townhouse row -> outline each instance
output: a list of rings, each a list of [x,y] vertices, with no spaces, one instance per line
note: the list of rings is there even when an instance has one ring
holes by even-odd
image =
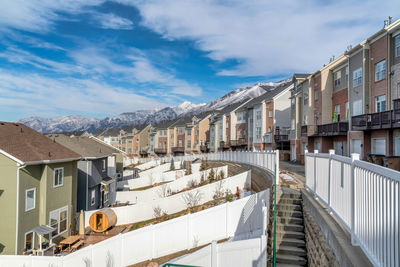
[[[92,137],[76,137],[57,134],[45,136],[22,124],[4,122],[0,122],[0,209],[3,214],[0,225],[0,254],[18,254],[27,253],[40,247],[39,242],[43,242],[42,247],[49,248],[53,241],[57,242],[75,232],[79,221],[77,215],[80,210],[90,210],[109,206],[115,202],[116,180],[117,173],[122,172],[122,154],[116,149]]]
[[[154,125],[138,126],[126,128],[121,130],[115,129],[108,129],[93,134],[105,142],[116,147],[130,155],[144,157],[154,155],[161,156],[193,154],[231,150],[241,150],[262,151],[276,149],[289,150],[290,106],[290,95],[294,85],[293,81],[289,80],[272,89],[266,86],[266,92],[258,97],[244,99],[220,109],[201,113],[193,116],[188,116]]]
[[[356,46],[348,48],[345,53],[314,73],[300,77],[293,76],[294,87],[291,91],[291,114],[290,147],[292,160],[303,161],[305,149],[327,153],[330,149],[334,149],[336,154],[347,156],[351,153],[359,153],[364,160],[371,154],[379,154],[391,156],[400,156],[400,19],[395,22],[386,24],[385,27]]]

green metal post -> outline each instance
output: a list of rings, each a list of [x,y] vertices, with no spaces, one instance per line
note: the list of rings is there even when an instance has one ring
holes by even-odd
[[[273,266],[275,267],[276,265],[276,195],[277,191],[276,190],[276,176],[277,168],[276,170],[276,165],[275,163],[275,168],[274,185],[274,206],[273,213],[274,211],[273,232]]]

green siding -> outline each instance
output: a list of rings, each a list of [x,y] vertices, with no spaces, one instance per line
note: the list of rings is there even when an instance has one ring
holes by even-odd
[[[15,236],[16,214],[16,182],[17,166],[16,162],[0,154],[0,209],[3,215],[0,221],[0,254],[14,254],[15,250]]]

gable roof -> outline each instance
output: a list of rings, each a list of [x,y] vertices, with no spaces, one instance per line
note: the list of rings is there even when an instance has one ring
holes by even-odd
[[[268,101],[273,100],[274,97],[278,95],[285,90],[290,87],[293,83],[291,82],[287,82],[278,86],[274,89],[266,92],[258,97],[253,99],[243,106],[243,108],[250,108],[254,106],[263,102],[264,101]]]
[[[34,130],[22,124],[18,123],[0,122],[0,152],[16,161],[20,164],[34,164],[49,163],[59,161],[71,161],[80,159],[80,155],[77,153],[59,144],[54,142],[45,136]]]
[[[121,128],[108,128],[107,129],[103,129],[97,130],[94,132],[93,133],[94,136],[100,136],[107,137],[111,136],[114,137],[119,136]]]
[[[89,137],[70,137],[63,134],[50,134],[46,136],[54,142],[62,145],[77,153],[84,158],[99,158],[106,157],[115,153],[120,153],[113,148],[104,145],[94,140]]]

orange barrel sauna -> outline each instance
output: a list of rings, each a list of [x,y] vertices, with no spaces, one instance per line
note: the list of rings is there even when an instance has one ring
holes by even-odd
[[[89,223],[90,226],[93,231],[96,232],[100,233],[105,231],[116,224],[117,218],[116,214],[115,213],[112,209],[108,208],[104,209],[102,209],[94,213],[90,216]]]

